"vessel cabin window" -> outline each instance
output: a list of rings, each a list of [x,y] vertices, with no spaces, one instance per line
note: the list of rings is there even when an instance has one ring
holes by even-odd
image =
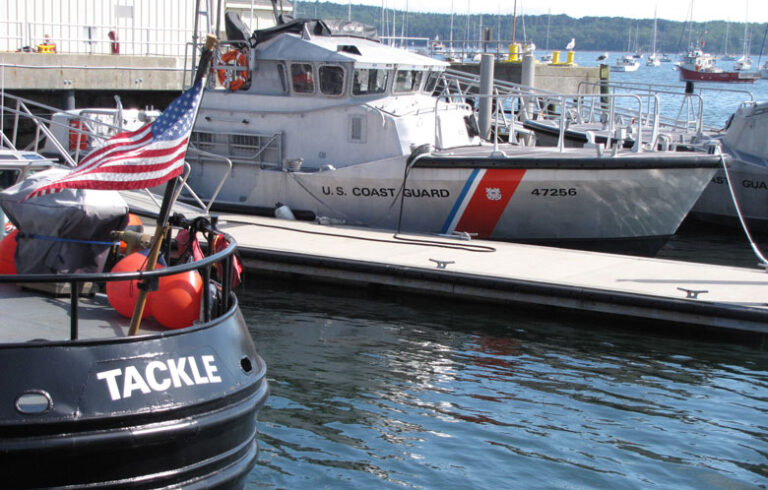
[[[293,92],[298,93],[314,93],[314,78],[311,64],[291,64],[291,73]]]
[[[344,70],[341,66],[324,65],[319,68],[319,84],[321,93],[325,95],[330,95],[334,96],[343,94],[344,88]]]
[[[415,92],[420,89],[423,72],[416,70],[397,70],[394,86],[394,93],[402,93]]]
[[[385,93],[389,74],[387,70],[379,69],[356,69],[354,73],[354,78],[352,90],[353,95],[361,96]]]
[[[430,95],[434,94],[441,72],[435,71],[431,71],[427,77],[424,88],[424,92]]]

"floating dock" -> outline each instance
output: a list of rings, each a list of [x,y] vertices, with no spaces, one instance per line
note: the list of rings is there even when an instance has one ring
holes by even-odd
[[[237,239],[246,268],[264,273],[303,277],[313,280],[360,286],[374,285],[450,299],[455,298],[484,302],[524,304],[650,320],[768,334],[768,274],[762,270],[561,249],[512,243],[470,240],[448,237],[398,234],[391,232],[236,214],[219,214],[217,226]]]

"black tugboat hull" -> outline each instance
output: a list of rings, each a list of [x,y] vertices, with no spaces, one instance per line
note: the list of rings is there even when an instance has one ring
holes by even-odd
[[[177,486],[185,488],[239,488],[257,458],[256,414],[268,396],[265,365],[257,353],[236,304],[228,313],[205,325],[151,336],[126,337],[101,341],[37,342],[0,346],[0,368],[4,374],[0,408],[0,470],[5,488],[113,486],[139,488]]]

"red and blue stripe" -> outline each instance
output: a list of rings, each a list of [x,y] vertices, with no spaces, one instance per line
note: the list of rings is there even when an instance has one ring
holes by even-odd
[[[523,178],[526,170],[514,169],[476,169],[471,172],[443,226],[442,233],[449,234],[455,232],[466,232],[472,234],[476,234],[478,238],[486,238],[490,237]]]

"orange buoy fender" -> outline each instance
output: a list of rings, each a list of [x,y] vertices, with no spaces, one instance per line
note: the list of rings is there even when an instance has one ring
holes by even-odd
[[[17,274],[17,270],[15,262],[15,254],[17,247],[17,241],[18,229],[15,229],[5,236],[0,243],[0,274]]]
[[[250,73],[248,69],[244,70],[234,70],[221,68],[217,72],[218,81],[221,85],[232,91],[242,89],[250,77]],[[227,52],[221,58],[222,63],[229,65],[233,65],[236,67],[248,67],[248,59],[242,51],[234,49]]]
[[[203,287],[202,276],[196,271],[188,271],[181,273],[159,278],[158,290],[153,292],[149,296],[149,301],[153,317],[166,328],[177,329],[191,326],[200,316],[200,309]]]
[[[139,295],[138,280],[126,280],[124,281],[109,281],[106,285],[106,291],[108,300],[110,304],[118,313],[127,318],[131,318]],[[146,269],[147,260],[147,256],[137,252],[125,257],[116,263],[111,272],[115,273],[122,272],[135,272]],[[151,297],[153,293],[149,293],[148,298],[141,318],[148,318],[151,314]],[[156,269],[164,268],[161,264],[157,264]]]

